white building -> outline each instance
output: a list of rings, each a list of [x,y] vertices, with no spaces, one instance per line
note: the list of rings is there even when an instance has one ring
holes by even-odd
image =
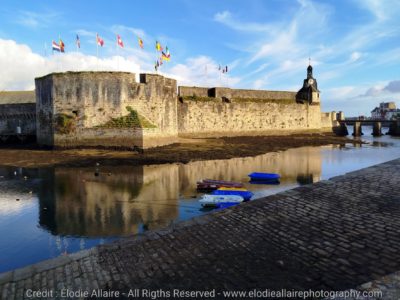
[[[396,104],[393,102],[384,102],[380,103],[379,107],[375,107],[371,112],[371,119],[379,119],[390,120],[396,118],[400,115],[400,109],[396,109]]]

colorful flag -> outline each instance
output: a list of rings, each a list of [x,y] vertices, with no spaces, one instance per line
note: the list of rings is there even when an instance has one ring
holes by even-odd
[[[138,38],[138,42],[141,49],[145,48],[144,47],[143,40],[140,38]]]
[[[157,40],[156,43],[156,50],[159,51],[163,51],[163,49],[161,45]]]
[[[118,34],[117,37],[117,45],[121,47],[122,49],[124,46],[123,42],[120,36]]]
[[[57,44],[53,39],[52,44],[52,49],[53,51],[57,51],[59,52],[61,51],[60,46],[61,45]]]
[[[162,51],[162,56],[161,56],[163,60],[170,61],[170,56],[169,52],[168,55]]]
[[[65,51],[65,45],[61,39],[60,37],[59,44],[60,50],[63,54]]]
[[[167,56],[170,56],[169,50],[167,46],[166,47],[166,52],[165,52]]]
[[[96,41],[97,45],[103,47],[104,43],[104,40],[101,38],[100,37],[97,33],[96,36]]]
[[[163,60],[161,56],[158,61],[159,62],[159,66],[163,65]]]
[[[76,44],[79,49],[80,47],[80,39],[78,33],[76,36]]]

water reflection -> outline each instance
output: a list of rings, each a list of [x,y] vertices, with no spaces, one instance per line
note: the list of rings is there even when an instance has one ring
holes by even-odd
[[[254,157],[238,158],[226,160],[206,161],[193,162],[185,165],[179,164],[127,167],[69,168],[43,169],[39,171],[41,180],[37,194],[39,201],[39,224],[54,235],[83,237],[96,237],[117,236],[133,234],[149,229],[164,227],[178,218],[178,200],[196,197],[196,181],[205,178],[211,178],[246,182],[249,189],[260,190],[272,188],[265,185],[251,185],[247,183],[249,179],[246,175],[252,172],[272,172],[282,174],[281,184],[302,184],[311,183],[319,180],[321,172],[321,157],[319,148],[304,147],[279,153],[271,153]]]
[[[201,209],[198,200],[201,195],[196,192],[196,182],[201,179],[210,178],[241,182],[258,197],[269,195],[300,185],[312,183],[398,157],[400,140],[385,136],[378,139],[364,136],[370,143],[358,148],[352,145],[342,146],[305,147],[251,157],[237,158],[226,160],[200,161],[183,164],[171,164],[147,166],[139,166],[97,167],[99,174],[95,177],[96,167],[88,168],[70,168],[26,169],[5,167],[0,169],[0,272],[19,267],[62,254],[76,251],[118,238],[151,229],[166,227],[172,222],[176,222],[209,212]],[[252,172],[264,172],[279,173],[281,177],[281,185],[250,184],[248,174]]]
[[[47,170],[43,176],[42,186],[38,194],[39,202],[39,224],[55,235],[80,236],[90,237],[115,236],[134,234],[146,229],[151,229],[165,226],[177,217],[178,209],[177,201],[178,191],[177,173],[178,169],[176,165],[161,165],[163,166],[103,168],[99,168],[99,176],[95,176],[93,169],[58,169]]]

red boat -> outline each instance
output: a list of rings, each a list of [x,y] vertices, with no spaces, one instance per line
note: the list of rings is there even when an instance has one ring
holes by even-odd
[[[198,181],[197,184],[197,190],[200,191],[212,191],[222,187],[230,187],[239,188],[244,187],[242,183],[227,181],[220,180],[206,179],[201,180],[203,181]]]

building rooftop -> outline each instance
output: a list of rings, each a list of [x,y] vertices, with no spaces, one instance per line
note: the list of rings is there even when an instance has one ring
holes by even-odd
[[[32,91],[0,91],[0,105],[3,104],[11,104],[30,103],[35,103],[36,101],[35,91],[34,90]]]

